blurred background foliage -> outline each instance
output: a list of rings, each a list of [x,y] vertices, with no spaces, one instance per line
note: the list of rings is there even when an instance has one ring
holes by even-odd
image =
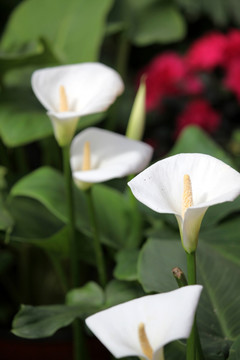
[[[78,130],[94,124],[124,134],[137,86],[137,80],[142,70],[154,57],[167,51],[175,51],[183,55],[194,41],[210,31],[218,31],[226,33],[230,28],[240,28],[240,2],[236,0],[142,0],[2,0],[0,5],[1,27],[0,56],[0,156],[1,160],[0,177],[0,228],[1,232],[0,259],[0,323],[2,328],[9,329],[11,320],[21,303],[40,305],[64,302],[64,286],[55,274],[62,268],[67,270],[68,250],[66,230],[65,197],[59,150],[54,140],[50,122],[31,90],[31,74],[36,69],[49,66],[90,61],[100,61],[118,70],[125,81],[126,91],[107,113],[84,117],[79,124]],[[127,240],[132,231],[128,216],[132,209],[125,189],[126,183],[125,179],[96,186],[94,193],[99,206],[98,217],[111,280],[106,290],[107,295],[104,301],[102,291],[95,284],[84,287],[81,293],[68,293],[66,307],[77,299],[84,314],[149,292],[170,290],[174,285],[170,273],[170,267],[183,262],[178,246],[172,248],[178,237],[175,221],[169,216],[159,216],[138,205],[144,219],[142,236],[131,249]],[[209,210],[203,225],[199,262],[204,269],[210,269],[214,263],[210,279],[202,269],[200,276],[207,290],[200,308],[201,332],[206,341],[205,350],[211,359],[236,359],[234,349],[239,349],[240,316],[235,316],[238,311],[235,300],[231,304],[231,298],[240,299],[238,282],[240,274],[240,249],[238,236],[240,203],[238,199],[234,204],[220,205]],[[157,111],[148,113],[144,140],[155,146],[154,160],[181,152],[201,152],[211,154],[238,169],[240,152],[239,107],[237,99],[232,95],[227,97],[226,107],[231,110],[231,121],[227,118],[218,132],[210,134],[198,127],[188,126],[177,139],[173,133],[173,122],[175,101],[179,102],[179,98],[167,99],[168,111],[163,115]],[[76,191],[77,228],[81,239],[79,246],[79,258],[84,269],[82,283],[95,278],[95,274],[89,223],[86,216],[85,201],[80,192]],[[30,328],[34,338],[53,334],[52,324],[59,324],[58,318],[52,317],[49,332],[47,327],[42,335]],[[24,336],[21,317],[14,322],[15,333]],[[66,317],[60,327],[71,322],[76,313],[66,311]],[[215,97],[218,86],[210,88],[210,98]],[[211,325],[214,329],[215,348],[211,343]],[[221,278],[221,269],[224,265],[228,273]],[[172,261],[166,264],[166,253],[171,254]],[[32,322],[31,308],[25,323]],[[44,308],[44,316],[49,317],[50,308]],[[226,279],[229,275],[233,279],[232,286]],[[222,296],[228,290],[232,292],[227,298]],[[233,325],[228,325],[228,318],[233,319]],[[229,347],[236,340],[233,347],[229,354]],[[211,322],[206,307],[210,308]],[[86,293],[89,306],[86,310]],[[150,265],[154,267],[155,271],[149,271]],[[223,104],[221,99],[214,103]],[[228,314],[223,311],[228,306]]]

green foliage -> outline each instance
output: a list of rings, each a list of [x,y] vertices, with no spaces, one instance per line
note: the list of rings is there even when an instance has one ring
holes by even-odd
[[[238,304],[240,299],[240,292],[238,284],[240,273],[239,265],[229,257],[228,253],[221,251],[221,245],[219,246],[207,239],[203,234],[199,242],[199,249],[197,255],[198,277],[198,281],[204,288],[198,309],[198,322],[201,336],[203,340],[203,347],[208,359],[215,359],[217,354],[219,354],[219,359],[224,359],[224,352],[237,337],[240,330],[240,317]],[[180,267],[186,273],[186,263],[184,251],[181,246],[180,240],[149,239],[143,248],[139,260],[139,279],[147,292],[151,291],[162,292],[171,290],[177,287],[170,270],[176,266]],[[240,248],[235,236],[235,250]],[[236,232],[235,225],[231,233]]]
[[[119,69],[130,62],[127,56],[130,45],[135,52],[141,47],[151,52],[186,38],[188,26],[196,19],[209,19],[214,24],[225,27],[230,23],[240,25],[240,4],[238,0],[168,0],[41,0],[23,0],[10,16],[2,35],[0,46],[0,125],[1,147],[11,156],[17,153],[16,147],[24,145],[38,146],[37,142],[53,135],[51,122],[31,91],[30,80],[31,74],[36,68],[87,61],[102,61],[114,67],[117,62]],[[83,287],[70,289],[65,295],[66,304],[39,306],[22,305],[13,322],[13,334],[30,339],[52,336],[58,329],[71,324],[77,317],[83,320],[86,316],[115,305],[154,292],[170,291],[178,287],[172,275],[172,267],[179,266],[186,273],[186,261],[179,237],[175,216],[157,214],[142,205],[132,202],[125,189],[127,179],[120,182],[93,185],[93,199],[100,236],[107,265],[109,282],[104,290],[89,278]],[[21,177],[12,164],[6,181],[6,168],[0,168],[0,234],[2,242],[0,256],[0,286],[8,285],[9,274],[14,266],[20,273],[19,278],[23,279],[25,274],[14,262],[17,251],[26,244],[45,251],[56,267],[63,271],[70,258],[69,229],[65,183],[58,164],[48,167],[43,161],[39,168],[32,171],[36,164],[30,165],[28,173]],[[240,270],[239,216],[240,210],[240,198],[234,201],[209,208],[202,224],[197,255],[198,280],[204,287],[197,315],[197,320],[206,360],[236,360],[240,358],[240,290],[239,286]],[[95,271],[96,261],[85,193],[74,187],[75,214],[76,218],[77,258],[87,268],[86,277]],[[195,127],[188,127],[182,133],[168,155],[191,152],[209,154],[236,168],[238,159],[234,158],[203,131]],[[178,341],[167,345],[165,351],[166,360],[185,360],[185,343]],[[79,120],[78,131],[99,122],[104,128],[106,113],[85,116]],[[126,114],[126,102],[124,98],[118,117],[122,117],[120,127],[127,123]],[[237,130],[233,136],[237,154],[239,141]],[[51,155],[52,147],[47,143],[45,150]],[[119,50],[117,46],[119,38],[122,46]],[[1,303],[0,316],[5,308]],[[115,120],[113,111],[111,122]],[[119,58],[114,58],[119,51]]]
[[[168,155],[171,156],[180,153],[201,153],[210,155],[215,157],[219,159],[233,167],[234,167],[234,163],[227,153],[218,145],[202,130],[198,127],[194,126],[188,126],[181,134],[179,138]]]
[[[119,251],[116,257],[116,266],[114,270],[114,277],[120,280],[130,281],[137,280],[137,263],[139,252],[136,248],[131,250],[126,249],[126,250]]]
[[[28,43],[42,38],[47,40],[60,62],[67,63],[71,63],[89,61],[96,61],[104,34],[104,21],[107,13],[113,1],[109,0],[96,1],[92,0],[87,1],[81,0],[52,0],[50,1],[44,0],[40,2],[37,0],[25,0],[17,7],[11,16],[1,42],[1,49],[7,51],[12,51],[18,46],[23,46]]]
[[[122,282],[114,281],[108,284],[105,294],[101,288],[96,283],[92,282],[87,283],[84,287],[71,290],[66,294],[66,305],[61,305],[39,306],[35,307],[26,305],[22,305],[21,308],[13,320],[13,327],[12,332],[16,335],[21,337],[34,339],[51,336],[59,329],[72,323],[76,318],[80,318],[84,319],[87,316],[104,308],[111,306],[133,299],[142,295],[142,292],[139,286],[131,286]]]
[[[53,135],[53,129],[50,120],[46,114],[46,111],[40,106],[29,88],[19,86],[11,87],[5,89],[2,95],[0,107],[0,134],[5,145],[9,147],[14,147],[27,144]],[[95,114],[82,117],[79,121],[78,128],[80,130],[97,123],[104,117],[104,114]]]
[[[63,176],[57,171],[47,167],[43,167],[28,175],[15,184],[11,191],[11,196],[16,197],[22,196],[37,200],[43,206],[58,219],[64,223],[68,222],[67,221],[66,197]],[[102,236],[101,241],[116,249],[124,247],[127,241],[127,230],[128,226],[127,209],[127,204],[124,198],[118,191],[103,185],[96,185],[93,190],[93,196],[96,209],[98,225]],[[91,236],[91,230],[89,222],[85,193],[75,188],[75,195],[76,212],[77,228],[87,237]],[[39,230],[44,227],[41,223]]]

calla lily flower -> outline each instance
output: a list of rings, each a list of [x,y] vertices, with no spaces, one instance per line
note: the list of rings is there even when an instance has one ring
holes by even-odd
[[[79,117],[86,115],[105,111],[115,100],[117,96],[123,92],[124,86],[121,78],[116,71],[100,63],[84,63],[80,64],[68,65],[43,69],[35,71],[32,76],[32,87],[35,94],[38,99],[47,110],[47,113],[51,120],[53,126],[55,137],[61,147],[70,143],[74,135]]]
[[[122,135],[102,129],[92,127],[84,130],[75,137],[72,142],[70,152],[70,160],[73,177],[76,184],[82,189],[89,187],[89,184],[103,182],[114,178],[118,178],[137,173],[143,170],[148,165],[153,153],[152,147],[142,142],[129,139]]]
[[[201,223],[204,215],[209,206],[229,201],[233,201],[240,193],[240,174],[228,165],[217,159],[211,156],[202,154],[179,154],[160,161],[147,168],[128,183],[135,197],[141,202],[156,212],[174,214],[177,219],[180,231],[183,246],[187,253],[191,253],[196,250]]]
[[[170,342],[179,339],[188,338],[192,327],[197,306],[202,289],[201,285],[188,286],[166,293],[145,296],[141,298],[135,299],[100,312],[87,318],[86,323],[90,329],[108,349],[112,353],[114,357],[119,358],[129,356],[138,356],[150,360],[164,360],[163,347]]]

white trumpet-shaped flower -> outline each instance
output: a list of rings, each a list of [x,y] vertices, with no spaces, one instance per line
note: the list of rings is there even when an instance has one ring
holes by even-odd
[[[53,127],[55,136],[60,146],[69,144],[75,132],[79,117],[86,115],[105,111],[124,90],[124,86],[121,78],[116,71],[100,63],[81,63],[83,64],[66,65],[38,70],[33,73],[32,78],[32,87],[35,94],[38,99],[46,109],[47,113],[51,120]]]
[[[85,130],[76,135],[72,142],[70,152],[70,160],[73,178],[79,188],[86,189],[90,184],[103,182],[114,178],[118,178],[137,173],[141,171],[148,165],[153,153],[152,147],[142,142],[129,139],[122,135],[109,131],[93,127]]]
[[[164,360],[163,347],[170,342],[179,339],[188,338],[192,327],[197,306],[202,289],[200,285],[188,286],[166,293],[145,296],[113,307],[86,318],[86,324],[91,330],[116,358],[131,356],[137,356],[151,360]]]
[[[197,245],[199,232],[203,216],[208,208],[210,206],[228,201],[233,201],[240,193],[240,174],[235,170],[221,161],[211,156],[202,154],[179,154],[160,161],[151,166],[138,175],[128,183],[135,197],[141,202],[156,212],[174,214],[177,219],[180,231],[183,247],[189,253],[195,252]]]

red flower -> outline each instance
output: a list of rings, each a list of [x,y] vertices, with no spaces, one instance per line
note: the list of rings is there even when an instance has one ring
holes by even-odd
[[[181,79],[183,79],[185,72],[185,68],[184,63],[181,57],[173,52],[169,52],[162,55],[157,56],[147,67],[144,72],[146,76],[146,104],[147,110],[152,110],[157,107],[158,107],[163,96],[167,96],[175,94],[179,91],[177,85]]]
[[[227,36],[227,42],[225,50],[224,59],[224,65],[227,67],[231,66],[231,63],[237,59],[240,61],[240,30],[236,29],[230,30]]]
[[[231,67],[230,65],[227,69],[226,76],[224,80],[224,82],[225,86],[233,92],[236,96],[239,101],[240,101],[240,58],[231,61]]]
[[[195,74],[189,73],[187,74],[186,74],[184,78],[180,84],[181,89],[181,93],[187,95],[199,95],[203,93],[204,87],[202,82]]]
[[[227,41],[226,37],[222,34],[217,32],[213,32],[204,36],[193,43],[188,52],[186,56],[186,60],[188,65],[191,70],[211,70],[217,66],[222,65],[224,58],[224,54],[226,46]]]
[[[197,99],[199,100],[194,100],[188,103],[186,107],[177,119],[176,122],[176,127],[175,134],[177,137],[184,128],[189,125],[195,125],[200,127],[207,131],[207,132],[212,133],[217,130],[220,124],[220,115],[217,111],[213,109],[207,101],[203,99]]]

